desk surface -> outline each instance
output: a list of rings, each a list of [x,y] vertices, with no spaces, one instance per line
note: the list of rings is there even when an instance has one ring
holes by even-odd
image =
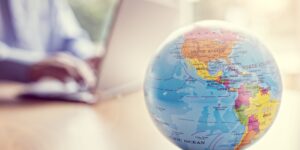
[[[46,101],[18,101],[10,97],[23,88],[13,84],[0,84],[0,95],[5,98],[0,102],[0,150],[81,150],[85,149],[90,150],[180,150],[162,136],[155,127],[149,116],[145,106],[142,91],[137,92],[118,98],[102,101],[95,105],[89,105],[77,103]],[[278,150],[286,149],[291,150],[298,150],[300,147],[300,117],[297,115],[300,114],[300,108],[299,93],[289,91],[284,93],[283,100],[280,111],[275,123],[265,136],[248,149],[253,150],[267,149]]]

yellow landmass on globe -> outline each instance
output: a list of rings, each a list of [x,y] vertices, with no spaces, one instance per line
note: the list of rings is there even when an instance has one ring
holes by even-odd
[[[190,64],[195,68],[196,68],[198,76],[199,76],[204,79],[207,80],[213,80],[215,81],[223,75],[223,72],[221,71],[217,72],[216,74],[212,75],[209,73],[207,65],[203,62],[198,60],[199,59],[188,59],[189,63]]]
[[[252,142],[252,140],[256,139],[261,136],[269,126],[270,126],[274,119],[279,106],[279,102],[276,100],[272,100],[268,91],[268,93],[264,93],[260,90],[253,99],[251,96],[249,100],[250,103],[248,107],[245,108],[243,113],[247,116],[247,118],[253,117],[254,119],[250,122],[248,119],[246,126],[245,132],[243,135],[242,139],[239,144],[235,147],[235,150],[239,150],[246,145],[247,145]]]
[[[250,115],[254,115],[258,120],[259,124],[259,128],[260,132],[259,133],[256,137],[259,137],[271,124],[274,119],[277,112],[279,106],[279,102],[276,100],[272,100],[270,97],[270,93],[263,94],[261,91],[257,93],[256,97],[252,98],[250,98],[250,106],[246,111],[245,113],[250,116]]]

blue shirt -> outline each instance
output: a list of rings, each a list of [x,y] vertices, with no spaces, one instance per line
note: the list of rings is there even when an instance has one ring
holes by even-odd
[[[0,79],[14,80],[19,81],[24,81],[28,80],[27,74],[28,68],[30,65],[58,52],[65,52],[80,58],[85,59],[94,56],[96,53],[95,49],[87,34],[80,26],[67,2],[63,0],[1,0],[0,3]]]

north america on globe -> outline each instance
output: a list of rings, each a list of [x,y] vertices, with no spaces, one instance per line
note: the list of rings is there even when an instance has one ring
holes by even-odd
[[[243,149],[259,139],[271,126],[275,118],[280,105],[282,90],[282,86],[280,74],[276,62],[268,50],[256,37],[244,30],[220,21],[203,21],[182,29],[171,35],[161,46],[158,52],[149,66],[146,74],[144,88],[145,97],[149,112],[155,123],[161,132],[175,144],[184,150],[238,150]]]

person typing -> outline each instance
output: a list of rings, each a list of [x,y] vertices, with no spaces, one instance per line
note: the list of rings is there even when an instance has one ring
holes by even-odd
[[[37,81],[45,77],[53,78],[63,82],[69,81],[71,79],[88,87],[94,86],[96,82],[96,77],[94,72],[97,68],[97,64],[99,64],[100,58],[94,45],[90,40],[88,35],[80,26],[67,2],[63,0],[0,0],[0,80],[10,80],[27,83]]]

